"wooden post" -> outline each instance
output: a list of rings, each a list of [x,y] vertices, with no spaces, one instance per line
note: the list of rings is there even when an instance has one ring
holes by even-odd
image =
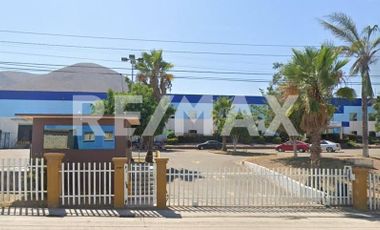
[[[353,182],[353,206],[354,208],[359,210],[366,211],[368,210],[368,198],[367,194],[368,182],[368,175],[369,169],[365,168],[353,167],[353,172],[355,176],[355,180]]]
[[[114,167],[114,208],[118,208],[119,209],[124,208],[124,191],[125,193],[124,186],[125,188],[124,179],[124,166],[128,161],[128,159],[123,157],[116,157],[112,159]]]
[[[167,180],[166,176],[167,172],[167,166],[168,158],[157,158],[156,161],[157,166],[156,169],[156,177],[157,189],[156,193],[157,203],[157,208],[161,209],[165,209],[167,207],[166,204],[167,192],[166,188],[167,184]]]
[[[64,156],[64,154],[60,153],[45,153],[44,156],[47,162],[47,202],[48,208],[58,208],[60,205],[61,181],[61,176],[60,171],[62,160]]]

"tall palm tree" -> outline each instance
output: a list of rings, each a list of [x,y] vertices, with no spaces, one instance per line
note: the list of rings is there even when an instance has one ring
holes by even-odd
[[[162,50],[153,50],[149,53],[145,52],[142,53],[142,58],[140,58],[136,64],[136,68],[139,72],[138,71],[137,77],[138,81],[151,86],[153,90],[154,95],[157,101],[159,101],[163,95],[166,95],[167,91],[171,89],[173,77],[173,75],[167,72],[175,66],[170,63],[163,60],[163,54]]]
[[[167,91],[171,89],[173,77],[173,75],[167,72],[175,66],[170,63],[163,60],[163,50],[153,50],[150,52],[142,52],[142,58],[137,59],[136,68],[138,71],[137,78],[141,83],[149,86],[152,88],[154,97],[157,103],[161,100],[162,96],[166,95]],[[147,157],[152,159],[152,154],[154,138],[153,136],[149,136],[146,142],[148,149]]]
[[[342,69],[348,62],[348,60],[339,60],[340,50],[329,46],[322,46],[320,49],[308,48],[304,50],[293,50],[293,56],[289,63],[283,66],[281,70],[282,78],[279,84],[279,89],[281,93],[282,97],[286,98],[291,95],[299,95],[298,99],[296,103],[293,107],[293,111],[302,111],[302,115],[300,124],[300,128],[310,136],[311,142],[311,163],[312,167],[319,167],[320,163],[320,159],[321,147],[320,148],[321,133],[328,127],[329,121],[334,111],[334,108],[330,101],[335,92],[337,96],[342,96],[351,98],[355,97],[355,92],[350,88],[339,86],[344,82]]]
[[[368,144],[368,103],[373,97],[373,91],[370,76],[370,65],[375,63],[377,59],[375,55],[380,49],[380,36],[376,36],[376,32],[378,31],[378,25],[364,27],[359,34],[355,24],[351,18],[345,14],[341,13],[334,13],[326,17],[328,21],[321,20],[321,24],[327,29],[331,31],[336,37],[342,40],[345,44],[342,48],[348,56],[354,57],[355,61],[351,68],[351,74],[355,75],[360,73],[362,80],[362,88],[361,92],[362,106],[362,130],[363,152],[363,157],[369,157]]]
[[[232,108],[232,101],[230,98],[226,97],[220,97],[214,102],[212,115],[215,129],[216,133],[220,135],[226,122],[227,116],[229,112]],[[223,135],[222,138],[222,149],[223,151],[227,151],[227,136]]]

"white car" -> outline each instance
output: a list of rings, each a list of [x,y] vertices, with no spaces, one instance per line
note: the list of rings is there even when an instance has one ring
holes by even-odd
[[[322,151],[330,152],[334,152],[342,150],[341,149],[341,147],[339,143],[335,143],[327,140],[321,140],[320,144],[322,149]]]

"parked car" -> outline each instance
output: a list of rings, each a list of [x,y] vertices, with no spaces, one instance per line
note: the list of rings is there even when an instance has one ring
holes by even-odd
[[[335,143],[331,141],[325,140],[321,140],[320,144],[321,146],[322,151],[330,152],[334,152],[342,150],[341,149],[341,147],[339,143]]]
[[[165,147],[165,142],[159,141],[154,141],[153,148],[155,150],[163,150],[167,149]],[[138,141],[133,141],[132,144],[132,149],[136,150],[143,149],[141,150],[146,150],[146,146],[144,144],[141,149],[140,147],[141,143]]]
[[[282,144],[278,145],[275,147],[276,151],[281,152],[289,151],[293,151],[293,141],[288,141]],[[302,152],[306,152],[310,150],[309,144],[306,143],[301,141],[296,141],[296,143],[297,151]]]
[[[203,143],[199,144],[196,146],[199,150],[206,149],[221,149],[223,144],[218,141],[212,140],[208,140],[210,141],[207,141]]]

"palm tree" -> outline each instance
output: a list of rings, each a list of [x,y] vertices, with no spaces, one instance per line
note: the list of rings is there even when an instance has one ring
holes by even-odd
[[[304,50],[293,50],[293,56],[290,62],[281,68],[282,79],[279,84],[279,89],[281,93],[282,97],[286,98],[291,95],[299,95],[298,99],[296,103],[293,107],[293,111],[302,111],[302,115],[300,124],[300,128],[310,136],[311,142],[311,167],[319,167],[320,163],[320,159],[321,147],[320,148],[321,133],[328,127],[329,121],[334,111],[334,108],[330,101],[335,91],[337,95],[351,98],[355,97],[355,92],[350,88],[345,87],[339,88],[340,84],[344,81],[343,76],[342,67],[348,63],[348,60],[338,60],[340,50],[329,46],[323,46],[319,49],[307,48]]]
[[[142,52],[142,58],[137,59],[136,68],[138,71],[137,78],[141,83],[149,86],[152,88],[154,97],[157,103],[161,100],[162,96],[166,95],[167,91],[171,89],[173,77],[173,74],[166,73],[175,66],[170,63],[163,60],[163,50],[152,50],[150,53],[146,52]],[[147,157],[152,158],[152,154],[154,138],[153,136],[147,138],[147,149],[148,147]]]
[[[213,112],[212,114],[216,133],[220,135],[226,122],[227,116],[229,112],[232,108],[232,101],[230,98],[226,97],[219,97],[215,102],[213,106]],[[222,149],[223,151],[227,151],[227,144],[226,146],[227,140],[227,136],[223,135],[222,138]]]
[[[136,68],[139,72],[137,76],[138,81],[151,86],[153,90],[154,95],[157,101],[159,101],[163,95],[166,95],[167,91],[171,89],[173,77],[173,74],[166,73],[175,66],[170,63],[163,60],[163,54],[162,50],[152,50],[150,53],[146,52],[142,53],[142,58],[140,58],[136,64]]]
[[[361,92],[362,106],[362,129],[363,151],[363,157],[369,157],[368,146],[368,101],[373,98],[373,91],[370,76],[370,65],[375,63],[377,60],[375,55],[380,49],[380,36],[375,36],[378,29],[378,25],[368,26],[362,29],[361,33],[359,34],[356,26],[352,19],[344,13],[335,13],[328,16],[327,21],[321,20],[321,24],[327,29],[331,31],[336,37],[342,40],[345,44],[342,48],[347,55],[354,57],[355,61],[351,68],[351,74],[355,75],[360,73],[362,80],[362,88]]]

